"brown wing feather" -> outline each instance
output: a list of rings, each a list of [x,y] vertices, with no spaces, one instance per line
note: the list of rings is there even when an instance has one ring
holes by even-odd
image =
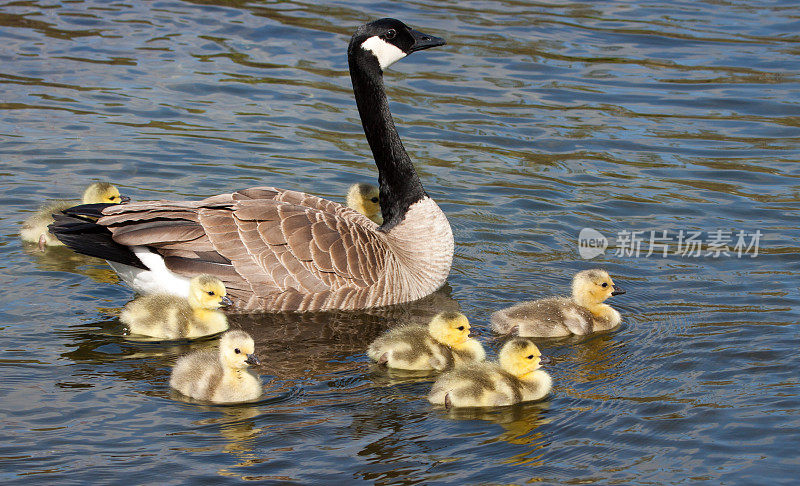
[[[194,240],[199,238],[205,235],[205,231],[198,222],[182,220],[161,220],[141,222],[139,224],[122,226],[114,232],[114,240],[118,243],[129,246],[150,244],[154,241],[165,242],[178,242]]]
[[[377,236],[359,226],[359,222],[348,219],[349,213],[339,210],[340,205],[298,193],[283,193],[281,198],[289,201],[265,201],[256,207],[252,201],[238,203],[233,215],[238,220],[240,206],[246,209],[245,217],[252,221],[259,221],[259,231],[260,241],[250,238],[242,238],[243,245],[252,252],[260,248],[270,247],[279,258],[280,263],[294,278],[299,286],[319,293],[325,284],[328,290],[334,291],[350,286],[357,288],[365,287],[372,283],[379,273],[365,274],[359,253],[365,251],[372,254],[368,257],[376,265],[381,265],[385,257],[385,251]],[[326,212],[315,207],[296,206],[295,201],[307,204],[320,202],[322,207],[332,212]],[[263,254],[261,268],[269,268]],[[237,221],[241,231],[247,222]],[[356,246],[355,239],[361,240],[361,246]],[[276,246],[285,247],[278,252]]]
[[[360,298],[357,291],[375,283],[382,273],[387,254],[384,241],[374,230],[376,226],[364,216],[337,203],[294,191],[283,191],[270,187],[256,187],[192,202],[156,201],[108,207],[98,222],[111,230],[114,239],[122,244],[148,246],[164,256],[167,267],[180,275],[189,276],[208,272],[223,279],[230,295],[242,308],[253,309],[261,307],[279,310],[314,309],[333,301],[338,305],[354,303]]]

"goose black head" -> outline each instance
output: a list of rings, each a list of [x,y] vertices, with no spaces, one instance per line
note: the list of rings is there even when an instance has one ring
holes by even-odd
[[[357,56],[361,54],[368,54],[374,57],[382,70],[411,53],[417,51],[446,44],[444,39],[426,34],[412,29],[398,19],[384,18],[366,24],[358,28],[351,40],[347,53],[351,56]]]

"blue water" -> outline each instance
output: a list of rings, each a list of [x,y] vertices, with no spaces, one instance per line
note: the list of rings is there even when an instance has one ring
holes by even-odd
[[[424,2],[57,1],[10,1],[0,6],[0,391],[0,481],[9,482],[179,484],[198,482],[332,483],[794,484],[800,469],[796,452],[800,446],[800,332],[800,116],[800,16],[793,2],[593,2],[558,4],[510,1]],[[341,201],[348,185],[377,177],[352,98],[344,49],[356,25],[383,16],[398,17],[417,29],[446,38],[449,45],[411,55],[388,70],[385,81],[398,127],[428,193],[441,204],[455,232],[456,255],[447,287],[427,300],[387,310],[353,314],[231,316],[231,322],[255,336],[266,393],[263,402],[238,406],[208,406],[182,402],[167,387],[170,367],[178,356],[216,341],[160,343],[125,340],[115,313],[134,296],[103,263],[59,248],[42,253],[20,244],[20,222],[47,199],[76,197],[91,180],[110,180],[135,200],[199,198],[248,186],[268,185],[304,191]],[[572,274],[591,267],[605,267],[628,293],[613,299],[624,320],[619,330],[585,338],[537,341],[544,354],[552,357],[553,395],[541,402],[494,410],[445,412],[424,400],[433,378],[396,376],[369,364],[363,350],[383,330],[406,322],[423,322],[439,309],[459,309],[469,316],[476,334],[493,356],[501,343],[487,328],[490,313],[513,302],[568,292]],[[582,258],[577,234],[591,227],[609,243],[604,253],[589,260]],[[700,232],[701,256],[689,254],[677,236]],[[735,249],[739,231],[749,248]],[[637,231],[638,253],[628,237]]]

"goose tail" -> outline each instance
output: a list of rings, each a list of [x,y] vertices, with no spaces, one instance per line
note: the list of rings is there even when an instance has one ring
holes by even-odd
[[[105,227],[96,223],[97,219],[101,218],[103,209],[114,204],[89,204],[71,207],[59,213],[53,214],[54,222],[48,226],[49,231],[68,247],[78,253],[143,269],[148,269],[127,246],[121,245],[113,241],[111,232]]]

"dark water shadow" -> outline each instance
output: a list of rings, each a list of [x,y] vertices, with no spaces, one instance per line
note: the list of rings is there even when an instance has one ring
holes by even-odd
[[[276,376],[289,379],[307,379],[352,369],[355,363],[367,361],[364,355],[367,346],[385,330],[399,325],[427,323],[432,317],[443,310],[459,310],[459,305],[451,296],[451,290],[448,285],[429,296],[411,303],[380,309],[372,309],[362,312],[341,312],[234,315],[229,317],[231,327],[245,330],[255,339],[257,352],[262,359],[262,366]]]

